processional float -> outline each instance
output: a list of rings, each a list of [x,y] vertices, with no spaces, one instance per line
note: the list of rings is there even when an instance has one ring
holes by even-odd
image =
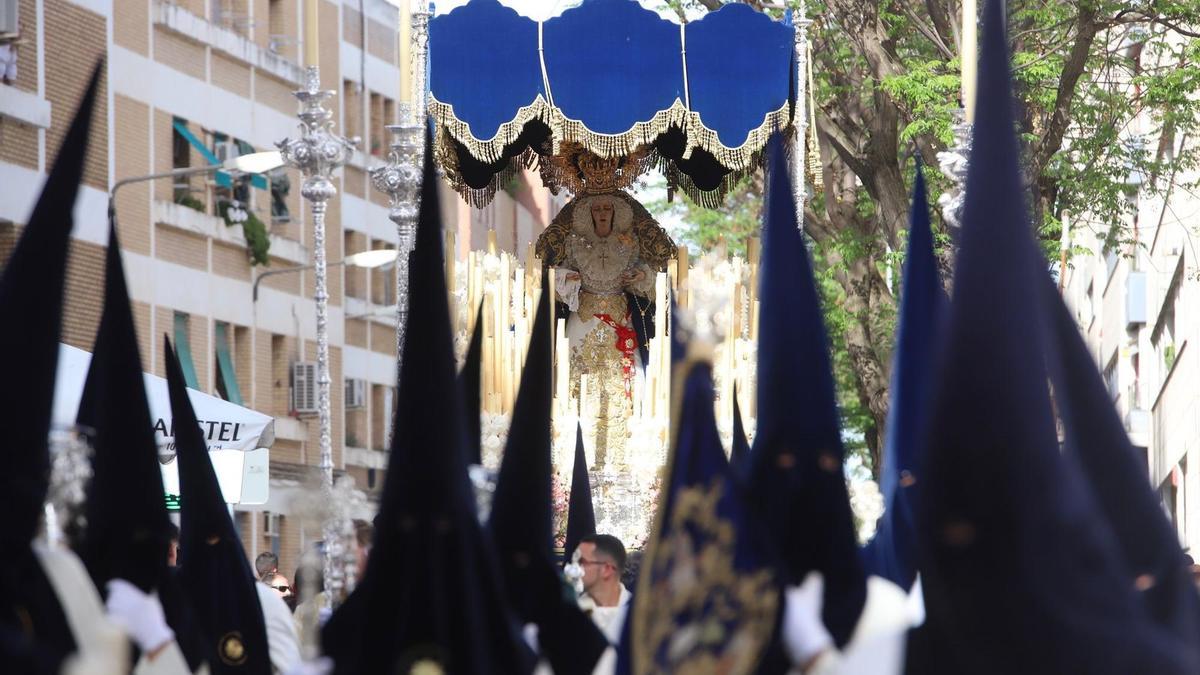
[[[630,190],[640,178],[655,170],[665,177],[668,193],[680,192],[702,207],[719,208],[727,192],[760,168],[767,141],[777,130],[793,136],[793,160],[800,172],[806,168],[807,19],[789,14],[780,22],[745,5],[731,4],[685,25],[668,20],[632,0],[587,0],[544,22],[525,17],[493,0],[475,0],[428,21],[427,111],[434,130],[434,157],[449,184],[473,207],[482,208],[520,173],[535,172],[550,192],[570,197],[529,253],[474,252],[448,274],[460,307],[458,331],[463,346],[480,303],[484,325],[483,407],[484,465],[495,468],[516,391],[542,266],[548,265],[557,296],[555,420],[557,476],[570,476],[577,422],[583,426],[599,527],[635,546],[645,537],[669,437],[669,343],[664,337],[672,297],[682,309],[709,314],[724,336],[714,367],[718,382],[720,423],[731,433],[734,383],[753,393],[757,243],[752,241],[747,259],[710,256],[690,264],[687,247],[677,247]],[[741,409],[754,415],[751,395]]]
[[[564,304],[554,325],[556,350],[555,459],[559,475],[570,475],[577,421],[585,427],[599,526],[636,547],[645,536],[669,435],[669,344],[662,336],[672,296],[682,309],[704,314],[726,336],[714,363],[719,401],[718,422],[731,433],[734,390],[753,392],[757,248],[752,240],[746,258],[709,255],[691,265],[686,247],[677,247],[628,190],[637,179],[656,169],[666,178],[669,193],[680,192],[701,206],[718,208],[728,190],[759,169],[768,138],[777,131],[791,136],[795,172],[801,176],[814,154],[805,95],[811,80],[804,10],[779,20],[735,3],[681,26],[630,0],[587,0],[543,22],[527,18],[493,0],[472,0],[448,13],[434,16],[433,5],[400,13],[401,104],[387,163],[370,171],[374,187],[388,195],[401,253],[397,265],[397,345],[403,344],[408,294],[407,268],[415,231],[424,134],[432,126],[436,163],[450,185],[473,207],[483,207],[520,172],[535,169],[548,189],[572,196],[533,250],[521,256],[491,251],[471,252],[463,266],[448,255],[448,281],[462,308],[455,328],[465,345],[475,307],[482,305],[485,337],[483,379],[485,465],[496,467],[507,419],[516,392],[544,264]],[[305,90],[295,93],[302,104],[300,137],[279,143],[286,160],[305,175],[302,194],[312,205],[318,326],[325,325],[327,304],[324,246],[324,205],[336,191],[329,177],[347,160],[356,141],[335,135],[319,70],[319,1],[305,0]],[[324,516],[326,588],[335,596],[353,586],[350,487],[333,485],[328,342],[318,338],[318,399],[324,503],[334,506]],[[616,356],[597,358],[600,340],[606,337]],[[740,407],[753,418],[752,395]]]

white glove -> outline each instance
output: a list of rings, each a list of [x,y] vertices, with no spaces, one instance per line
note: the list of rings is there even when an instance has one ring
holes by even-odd
[[[294,666],[287,670],[284,675],[327,675],[333,671],[334,662],[329,657],[322,657],[317,659],[300,661]]]
[[[811,572],[799,587],[791,587],[786,590],[783,629],[784,644],[794,664],[802,667],[810,663],[824,652],[834,648],[833,639],[823,623],[821,616],[821,610],[823,602],[823,576],[817,572]]]
[[[166,622],[162,606],[158,598],[154,595],[145,593],[132,584],[122,579],[112,579],[106,585],[108,592],[106,606],[108,618],[117,625],[136,643],[143,653],[152,654],[174,639],[174,633]]]

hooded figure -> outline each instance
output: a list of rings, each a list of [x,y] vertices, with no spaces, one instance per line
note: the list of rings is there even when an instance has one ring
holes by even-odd
[[[505,675],[531,672],[534,664],[532,655],[520,639],[494,565],[496,556],[481,532],[470,487],[462,441],[460,393],[456,383],[443,260],[437,178],[433,169],[431,145],[427,136],[421,204],[415,246],[410,263],[410,307],[389,463],[375,529],[374,541],[363,580],[329,620],[321,635],[325,653],[334,659],[337,673],[369,674],[420,671]]]
[[[463,399],[465,443],[468,464],[482,465],[481,430],[481,374],[483,317],[482,316],[482,305],[477,313],[474,327],[463,367],[459,374],[459,384]]]
[[[0,661],[17,673],[58,673],[66,659],[86,646],[77,640],[56,589],[32,545],[39,528],[50,479],[50,457],[47,439],[50,430],[70,232],[74,224],[73,212],[88,144],[88,133],[102,65],[97,65],[36,205],[10,258],[5,262],[0,283],[0,319],[13,329],[0,331],[4,353],[15,356],[0,375],[0,418],[7,433],[0,445],[0,500],[5,517],[0,533],[0,651]]]
[[[849,640],[865,604],[867,591],[843,469],[844,453],[823,317],[809,257],[797,225],[795,201],[781,140],[777,136],[771,144],[763,229],[764,233],[758,361],[758,411],[756,435],[750,458],[748,487],[750,498],[766,524],[780,556],[786,585],[799,585],[811,571],[820,572],[824,579],[823,621],[839,648]]]
[[[869,573],[888,579],[904,590],[912,588],[916,578],[915,492],[919,484],[918,472],[926,440],[924,425],[928,412],[928,395],[938,351],[938,320],[945,298],[935,260],[923,172],[918,159],[910,220],[910,232],[904,270],[893,371],[882,480],[885,512],[877,524],[875,537],[864,547],[864,562]]]
[[[745,501],[720,439],[715,423],[710,354],[701,345],[689,345],[683,358],[676,361],[673,370],[672,439],[658,511],[642,564],[636,593],[623,632],[617,673],[708,672],[717,663],[728,673],[757,673],[773,643],[783,602],[781,577],[770,553],[765,529]],[[672,330],[673,341],[680,339],[680,330]],[[765,668],[766,672],[783,672],[777,668]]]
[[[729,460],[735,470],[735,474],[744,466],[750,454],[750,446],[745,429],[735,386],[733,394],[733,426],[731,450]]]
[[[179,584],[193,608],[205,648],[205,657],[213,674],[271,674],[266,629],[253,574],[228,512],[205,442],[190,401],[178,359],[168,340],[164,336],[164,357],[174,425],[181,491],[181,561]]]
[[[79,425],[94,430],[93,476],[88,492],[85,511],[87,524],[77,550],[96,586],[111,597],[114,582],[121,588],[117,599],[108,598],[109,604],[161,602],[162,611],[190,670],[195,671],[204,661],[204,649],[190,605],[168,567],[167,559],[172,530],[166,507],[159,461],[115,223],[110,221],[110,239],[106,253],[105,304],[77,416]],[[140,646],[147,647],[146,639],[134,635]],[[157,639],[160,631],[152,630],[147,634]]]
[[[571,490],[569,499],[566,532],[564,543],[564,557],[569,562],[573,553],[583,537],[596,533],[594,510],[590,487],[590,482],[581,427],[577,423],[577,432]]]
[[[607,639],[588,616],[570,599],[553,558],[551,483],[552,477],[551,451],[552,363],[551,304],[548,274],[543,271],[542,290],[531,333],[531,341],[525,362],[492,504],[488,528],[495,546],[509,600],[520,620],[538,626],[538,642],[557,675],[590,674],[608,645]]]
[[[1144,460],[1133,447],[1105,385],[1069,311],[1048,279],[1044,286],[1050,313],[1051,349],[1056,367],[1051,369],[1058,407],[1066,429],[1065,445],[1077,459],[1113,531],[1127,574],[1127,585],[1136,589],[1151,621],[1176,642],[1175,649],[1192,664],[1193,672],[1200,672],[1200,599],[1178,538],[1144,474]]]
[[[1196,673],[1196,665],[1154,623],[1132,584],[1111,526],[1099,508],[1074,453],[1060,451],[1049,389],[1045,262],[1033,238],[1015,128],[1003,0],[988,0],[984,8],[976,120],[952,302],[949,306],[939,372],[932,389],[927,452],[922,470],[916,532],[926,611],[919,672],[994,673],[1090,673]]]

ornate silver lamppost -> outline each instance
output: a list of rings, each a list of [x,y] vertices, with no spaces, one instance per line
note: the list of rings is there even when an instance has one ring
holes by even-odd
[[[328,202],[337,192],[331,178],[332,173],[344,165],[351,157],[359,139],[346,139],[333,132],[332,112],[324,107],[325,100],[333,96],[335,92],[320,89],[319,67],[308,66],[305,73],[305,88],[294,93],[300,104],[300,138],[280,140],[277,145],[287,165],[299,170],[304,177],[301,194],[310,203],[313,222],[313,243],[316,311],[318,408],[320,467],[322,475],[322,500],[328,505],[334,502],[332,440],[328,330],[328,296],[325,236],[325,216]],[[323,534],[326,545],[323,567],[325,587],[332,602],[336,602],[344,582],[344,557],[337,555],[344,544],[345,534],[341,519],[330,515],[323,524]]]

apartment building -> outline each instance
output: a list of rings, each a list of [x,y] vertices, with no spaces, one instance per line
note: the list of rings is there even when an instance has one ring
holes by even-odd
[[[0,261],[12,249],[95,62],[105,59],[104,74],[78,207],[67,287],[63,341],[90,351],[102,308],[103,258],[107,244],[107,192],[117,179],[215,163],[242,153],[273,149],[275,142],[297,133],[295,91],[301,84],[302,3],[295,0],[0,0],[0,40],[16,46],[17,76],[0,84]],[[261,272],[310,265],[312,236],[296,171],[250,178],[220,173],[188,180],[143,182],[121,188],[117,201],[118,224],[145,369],[163,375],[161,335],[170,335],[186,358],[192,386],[275,417],[277,438],[271,449],[269,502],[236,510],[236,520],[249,555],[274,550],[289,577],[301,549],[313,540],[296,515],[314,495],[303,489],[318,465],[318,429],[306,364],[316,360],[313,273],[304,269],[263,279],[256,302],[251,294],[254,281]],[[366,169],[384,160],[389,139],[382,127],[395,119],[399,87],[396,7],[382,0],[321,2],[321,69],[324,86],[339,93],[331,102],[339,130],[362,138],[361,151],[335,181],[340,193],[328,206],[327,255],[331,262],[363,250],[394,247],[398,239],[383,197],[368,186]],[[395,367],[394,271],[329,269],[334,465],[371,496],[381,488]]]
[[[1200,229],[1200,200],[1189,187],[1200,177],[1195,171],[1173,175],[1146,175],[1132,168],[1126,180],[1126,205],[1122,235],[1116,243],[1106,243],[1105,232],[1095,230],[1087,213],[1073,217],[1069,234],[1071,247],[1089,252],[1072,257],[1063,277],[1065,296],[1073,311],[1134,444],[1145,456],[1147,478],[1160,493],[1165,511],[1171,516],[1183,545],[1200,558],[1200,352],[1200,261],[1197,257]],[[1195,147],[1195,141],[1160,126],[1148,112],[1129,125],[1125,143],[1167,159]],[[1144,58],[1156,58],[1134,43],[1125,45],[1135,66]]]

